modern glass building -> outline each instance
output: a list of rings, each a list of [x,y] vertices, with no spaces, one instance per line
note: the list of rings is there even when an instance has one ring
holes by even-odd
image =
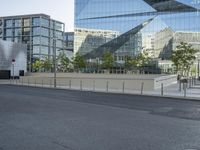
[[[115,55],[118,61],[123,61],[126,55],[134,56],[143,51],[148,51],[153,58],[169,59],[170,56],[176,45],[182,41],[190,43],[200,50],[200,1],[196,0],[122,0],[75,0],[75,43],[74,51],[79,52],[89,58],[101,57],[105,51],[110,51]],[[105,32],[116,33],[112,36],[108,36]]]
[[[54,47],[57,51],[57,55],[62,49],[63,51],[65,46],[64,40],[65,42],[64,35],[65,26],[62,22],[51,19],[50,16],[43,14],[31,14],[33,15],[12,16],[4,17],[0,17],[0,39],[19,43],[23,43],[27,44],[27,58],[29,72],[31,69],[31,64],[37,59],[42,59],[46,57],[50,58],[53,54]]]

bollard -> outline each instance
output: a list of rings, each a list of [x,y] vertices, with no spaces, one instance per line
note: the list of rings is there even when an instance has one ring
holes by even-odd
[[[95,91],[95,79],[93,82],[93,91]]]
[[[35,88],[36,86],[36,78],[35,80]]]
[[[189,87],[190,89],[192,85],[191,81],[191,78],[189,78]]]
[[[186,89],[186,83],[183,84],[184,90],[184,97],[186,97],[186,91],[187,87]]]
[[[123,83],[122,88],[122,92],[125,93],[125,82],[123,80],[123,82],[122,85]]]
[[[181,93],[181,81],[179,79],[179,90]]]
[[[69,89],[71,89],[71,79],[69,82]]]
[[[10,85],[11,83],[11,78],[10,80]]]
[[[22,79],[22,86],[23,84],[23,77]]]
[[[144,83],[142,81],[141,88],[141,95],[143,95]]]
[[[164,94],[164,86],[162,82],[161,87],[161,96],[165,95]]]
[[[82,92],[82,80],[80,80],[80,89]]]
[[[29,85],[29,79],[27,81],[28,83],[28,87]]]
[[[109,82],[107,80],[106,87],[106,92],[110,91],[108,90],[109,86]]]
[[[43,78],[42,80],[42,88],[43,86]]]
[[[50,87],[52,87],[52,82],[50,78]]]

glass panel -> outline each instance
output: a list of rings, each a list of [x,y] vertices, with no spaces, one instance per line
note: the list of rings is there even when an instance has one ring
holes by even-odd
[[[41,54],[46,55],[48,55],[48,47],[44,46],[41,46]]]
[[[25,27],[30,26],[30,19],[23,19],[23,26]]]
[[[54,29],[56,30],[63,31],[63,24],[58,22],[55,22],[55,28]]]
[[[13,20],[5,20],[5,26],[8,27],[12,27],[13,26],[12,21]]]
[[[41,41],[42,45],[47,45],[47,47],[49,43],[49,39],[45,37],[41,37]]]
[[[23,35],[28,35],[26,36],[30,35],[30,28],[23,28]]]
[[[40,35],[40,27],[34,27],[33,30],[33,35]]]
[[[56,43],[56,47],[62,48],[62,41],[61,40],[57,40]]]
[[[63,32],[57,31],[55,31],[55,37],[59,39],[63,39]]]
[[[21,28],[16,28],[15,31],[15,36],[21,36],[22,35],[22,31]]]
[[[40,18],[33,18],[33,26],[40,26]]]
[[[40,44],[40,37],[39,36],[37,37],[33,37],[33,44]]]
[[[6,36],[13,36],[13,29],[6,29],[5,32]]]
[[[41,35],[44,36],[49,36],[49,30],[45,28],[41,28]]]
[[[14,20],[15,27],[21,27],[22,23],[21,19],[16,19],[18,20]]]
[[[49,27],[49,20],[47,19],[42,18],[41,21],[41,26],[45,27]]]
[[[14,40],[14,42],[18,42],[17,43],[21,42],[21,37],[15,37]]]
[[[33,54],[40,54],[40,46],[33,46]]]
[[[85,54],[95,50],[103,51],[104,50],[112,51],[120,60],[124,60],[125,55],[133,56],[137,55],[143,51],[147,51],[152,58],[160,58],[169,60],[172,52],[181,41],[189,43],[196,49],[200,50],[200,19],[199,15],[200,3],[196,1],[182,0],[170,1],[172,0],[124,0],[123,2],[119,0],[76,0],[75,5],[75,44],[74,50],[75,52],[79,51],[81,54]]]
[[[7,41],[11,41],[12,42],[13,41],[12,38],[8,38],[8,37],[4,39]]]

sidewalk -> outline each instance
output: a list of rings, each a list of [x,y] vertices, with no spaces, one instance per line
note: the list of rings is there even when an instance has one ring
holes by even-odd
[[[184,92],[183,87],[181,91],[179,91],[179,83],[178,85],[177,83],[166,87],[164,87],[163,91],[163,95],[165,96],[180,97],[184,97]],[[189,88],[187,88],[186,93],[186,97],[191,98],[199,99],[200,101],[200,84],[198,85],[194,85],[193,87]],[[157,89],[157,90],[145,92],[144,94],[160,95],[161,97],[161,89]]]
[[[67,89],[74,90],[89,91],[102,92],[115,93],[134,94],[140,95],[141,93],[141,91],[136,90],[124,89],[124,92],[121,88],[117,89],[113,89],[109,88],[109,89],[104,88],[90,87],[82,87],[75,85],[69,85],[61,86],[57,85],[57,89]],[[179,84],[177,83],[175,83],[171,85],[163,88],[163,96],[169,97],[184,98],[184,92],[183,87],[181,91],[179,91]],[[196,84],[190,88],[187,88],[186,93],[186,98],[191,98],[195,99],[200,100],[200,81],[196,81]],[[38,87],[49,88],[53,88],[53,84],[49,85],[48,83],[47,85],[42,83],[43,84],[37,84],[23,83],[23,84],[18,81],[20,80],[14,80],[16,81],[10,80],[0,80],[0,84],[10,84],[27,86]],[[143,95],[156,96],[162,96],[161,92],[161,88],[160,88],[153,91],[143,91],[142,93]]]

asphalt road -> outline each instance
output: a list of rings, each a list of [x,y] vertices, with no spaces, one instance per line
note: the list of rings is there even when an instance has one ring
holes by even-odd
[[[0,85],[0,150],[187,150],[192,149],[200,150],[200,102],[196,101],[182,100],[175,99],[128,95],[99,93],[48,89],[26,87],[6,85]]]

